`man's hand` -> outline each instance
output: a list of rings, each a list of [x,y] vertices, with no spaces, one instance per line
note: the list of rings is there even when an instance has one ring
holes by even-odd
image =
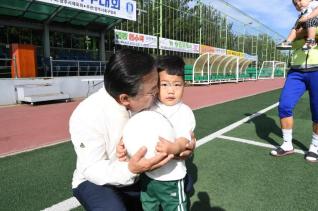
[[[127,152],[127,151],[124,145],[122,137],[121,139],[117,146],[116,147],[116,155],[119,161],[128,161]]]
[[[173,155],[168,155],[165,153],[158,153],[153,157],[148,159],[144,158],[145,155],[147,151],[147,148],[145,147],[141,147],[130,159],[128,162],[128,166],[129,170],[133,173],[138,174],[148,171],[153,170],[160,167],[164,165],[170,160],[173,158]]]

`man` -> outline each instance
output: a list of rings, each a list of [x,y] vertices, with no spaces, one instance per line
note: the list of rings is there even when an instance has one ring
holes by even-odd
[[[306,160],[310,162],[317,162],[318,156],[318,82],[318,48],[313,48],[307,52],[301,51],[301,46],[305,40],[301,40],[294,41],[293,48],[295,49],[292,60],[293,61],[280,97],[278,110],[281,120],[281,124],[284,142],[281,146],[271,152],[271,155],[276,156],[285,156],[294,152],[292,141],[293,115],[293,110],[301,96],[308,90],[310,99],[310,103],[313,125],[312,141],[308,152],[305,157]]]
[[[148,159],[143,158],[147,149],[142,148],[127,161],[126,159],[118,159],[119,155],[116,156],[116,147],[120,146],[119,141],[122,135],[122,129],[130,116],[131,112],[137,112],[149,107],[157,94],[158,86],[158,74],[154,66],[154,59],[148,54],[132,50],[125,49],[120,51],[111,57],[107,66],[104,76],[104,82],[105,88],[103,88],[80,103],[73,113],[70,119],[70,132],[75,151],[77,155],[77,162],[73,177],[72,186],[74,195],[80,202],[86,210],[114,210],[118,211],[135,210],[141,210],[141,206],[139,198],[140,190],[137,181],[138,174],[150,170],[160,167],[169,161],[174,156],[163,153],[159,153],[152,158]],[[189,147],[183,154],[189,155],[194,147],[193,141]]]

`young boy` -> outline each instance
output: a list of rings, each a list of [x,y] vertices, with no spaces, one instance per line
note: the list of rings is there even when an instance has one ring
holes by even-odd
[[[318,25],[318,1],[308,0],[293,0],[293,3],[296,9],[301,12],[298,19],[297,20],[288,37],[285,41],[277,45],[277,49],[284,50],[288,50],[292,48],[292,47],[291,43],[295,40],[297,36],[296,37],[297,32],[301,33],[302,37],[305,37],[307,34],[307,38],[305,43],[302,48],[304,50],[309,50],[317,46],[317,44],[315,40],[316,28]]]
[[[157,59],[157,67],[159,74],[159,90],[158,99],[154,106],[150,109],[160,113],[166,117],[172,124],[176,134],[176,138],[184,137],[184,139],[179,139],[174,143],[167,141],[161,139],[158,144],[156,150],[160,152],[177,155],[184,150],[186,146],[191,139],[191,131],[193,131],[195,127],[195,118],[191,109],[186,105],[181,102],[184,89],[184,62],[180,57],[174,56],[164,56]],[[141,175],[141,198],[143,210],[148,211],[158,211],[160,206],[164,211],[187,210],[187,198],[184,189],[184,179],[186,175],[185,160],[175,159],[170,161],[165,165],[160,168],[161,172],[167,171],[164,176],[160,175],[160,177],[151,171]],[[167,170],[169,169],[174,169],[171,171]]]

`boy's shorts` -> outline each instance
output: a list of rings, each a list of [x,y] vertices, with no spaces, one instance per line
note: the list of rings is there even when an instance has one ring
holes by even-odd
[[[307,29],[311,27],[318,27],[318,17],[315,17],[310,19],[305,22],[300,23],[300,22],[297,21],[302,17],[299,17],[294,25],[293,29],[298,29],[300,28]]]
[[[163,211],[171,211],[182,210],[187,211],[188,206],[187,205],[188,200],[184,188],[184,179],[173,181],[158,181],[150,178],[144,174],[140,175],[141,189],[141,199],[143,210],[148,211],[154,211],[159,209],[160,205]]]

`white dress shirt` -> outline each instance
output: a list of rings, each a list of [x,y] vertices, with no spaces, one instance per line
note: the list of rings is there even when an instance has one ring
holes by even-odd
[[[118,161],[116,155],[116,147],[122,135],[122,131],[125,124],[129,118],[129,113],[125,107],[121,105],[107,93],[104,87],[97,92],[93,94],[83,101],[78,106],[74,111],[70,119],[69,126],[72,141],[77,157],[76,168],[73,175],[72,187],[75,188],[81,183],[87,180],[95,184],[100,185],[108,184],[115,185],[128,185],[134,183],[136,175],[129,171],[127,162]]]

